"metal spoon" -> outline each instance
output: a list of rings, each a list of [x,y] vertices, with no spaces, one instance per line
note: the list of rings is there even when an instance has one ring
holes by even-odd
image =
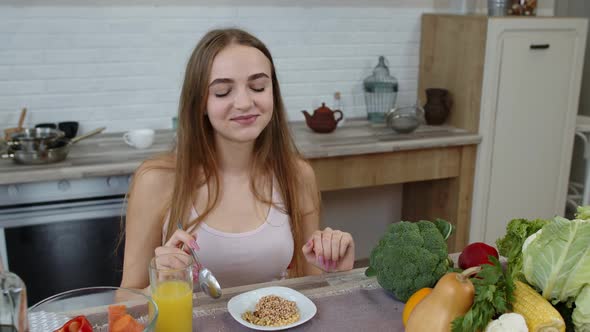
[[[215,277],[211,272],[211,271],[201,265],[196,252],[193,248],[189,246],[192,256],[194,260],[198,267],[200,267],[198,278],[199,285],[202,291],[211,297],[216,299],[221,297],[222,293],[221,288],[218,282]],[[183,230],[182,222],[179,220],[177,224],[178,229]]]

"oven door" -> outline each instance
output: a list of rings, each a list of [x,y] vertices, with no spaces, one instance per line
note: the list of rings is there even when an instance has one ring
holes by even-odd
[[[38,204],[0,208],[0,248],[4,257],[4,263],[8,265],[8,269],[23,278],[28,291],[28,303],[32,304],[57,293],[76,288],[94,286],[120,286],[122,271],[123,245],[117,246],[125,211],[124,196],[61,202],[48,204]]]

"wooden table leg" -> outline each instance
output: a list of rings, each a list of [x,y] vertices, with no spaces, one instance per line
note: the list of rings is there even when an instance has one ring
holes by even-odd
[[[454,235],[448,240],[449,252],[455,252],[460,251],[468,244],[469,236],[473,184],[475,168],[476,145],[462,147],[461,152],[460,172],[457,177],[436,180],[405,183],[403,189],[402,220],[415,221],[423,219],[430,220],[441,218],[447,220],[457,226]]]

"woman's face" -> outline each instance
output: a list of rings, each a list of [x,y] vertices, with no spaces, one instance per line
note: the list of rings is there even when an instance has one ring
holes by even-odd
[[[215,57],[212,65],[206,111],[209,119],[214,129],[217,142],[221,140],[236,142],[250,142],[256,139],[270,121],[273,111],[273,93],[271,75],[271,63],[262,52],[255,48],[247,46],[232,44],[224,49]]]

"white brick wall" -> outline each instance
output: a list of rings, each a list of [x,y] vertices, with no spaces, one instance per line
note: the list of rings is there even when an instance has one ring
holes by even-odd
[[[111,132],[139,127],[169,128],[176,109],[186,60],[198,40],[208,29],[224,26],[237,26],[249,30],[265,42],[273,54],[290,120],[302,120],[301,110],[317,107],[322,100],[331,105],[333,93],[340,90],[346,116],[357,117],[366,115],[361,83],[376,64],[379,54],[387,57],[391,72],[400,82],[399,104],[413,103],[416,97],[419,33],[419,18],[422,12],[442,9],[433,1],[394,0],[388,1],[372,0],[364,7],[355,6],[353,1],[345,1],[345,7],[327,0],[323,6],[313,5],[314,1],[307,1],[297,7],[278,5],[219,6],[191,5],[189,1],[162,2],[112,1],[107,5],[76,6],[65,0],[47,8],[38,4],[48,2],[30,1],[9,1],[9,5],[0,6],[0,129],[16,126],[20,108],[28,106],[29,112],[25,125],[31,126],[36,123],[79,120],[83,132],[105,124]]]

